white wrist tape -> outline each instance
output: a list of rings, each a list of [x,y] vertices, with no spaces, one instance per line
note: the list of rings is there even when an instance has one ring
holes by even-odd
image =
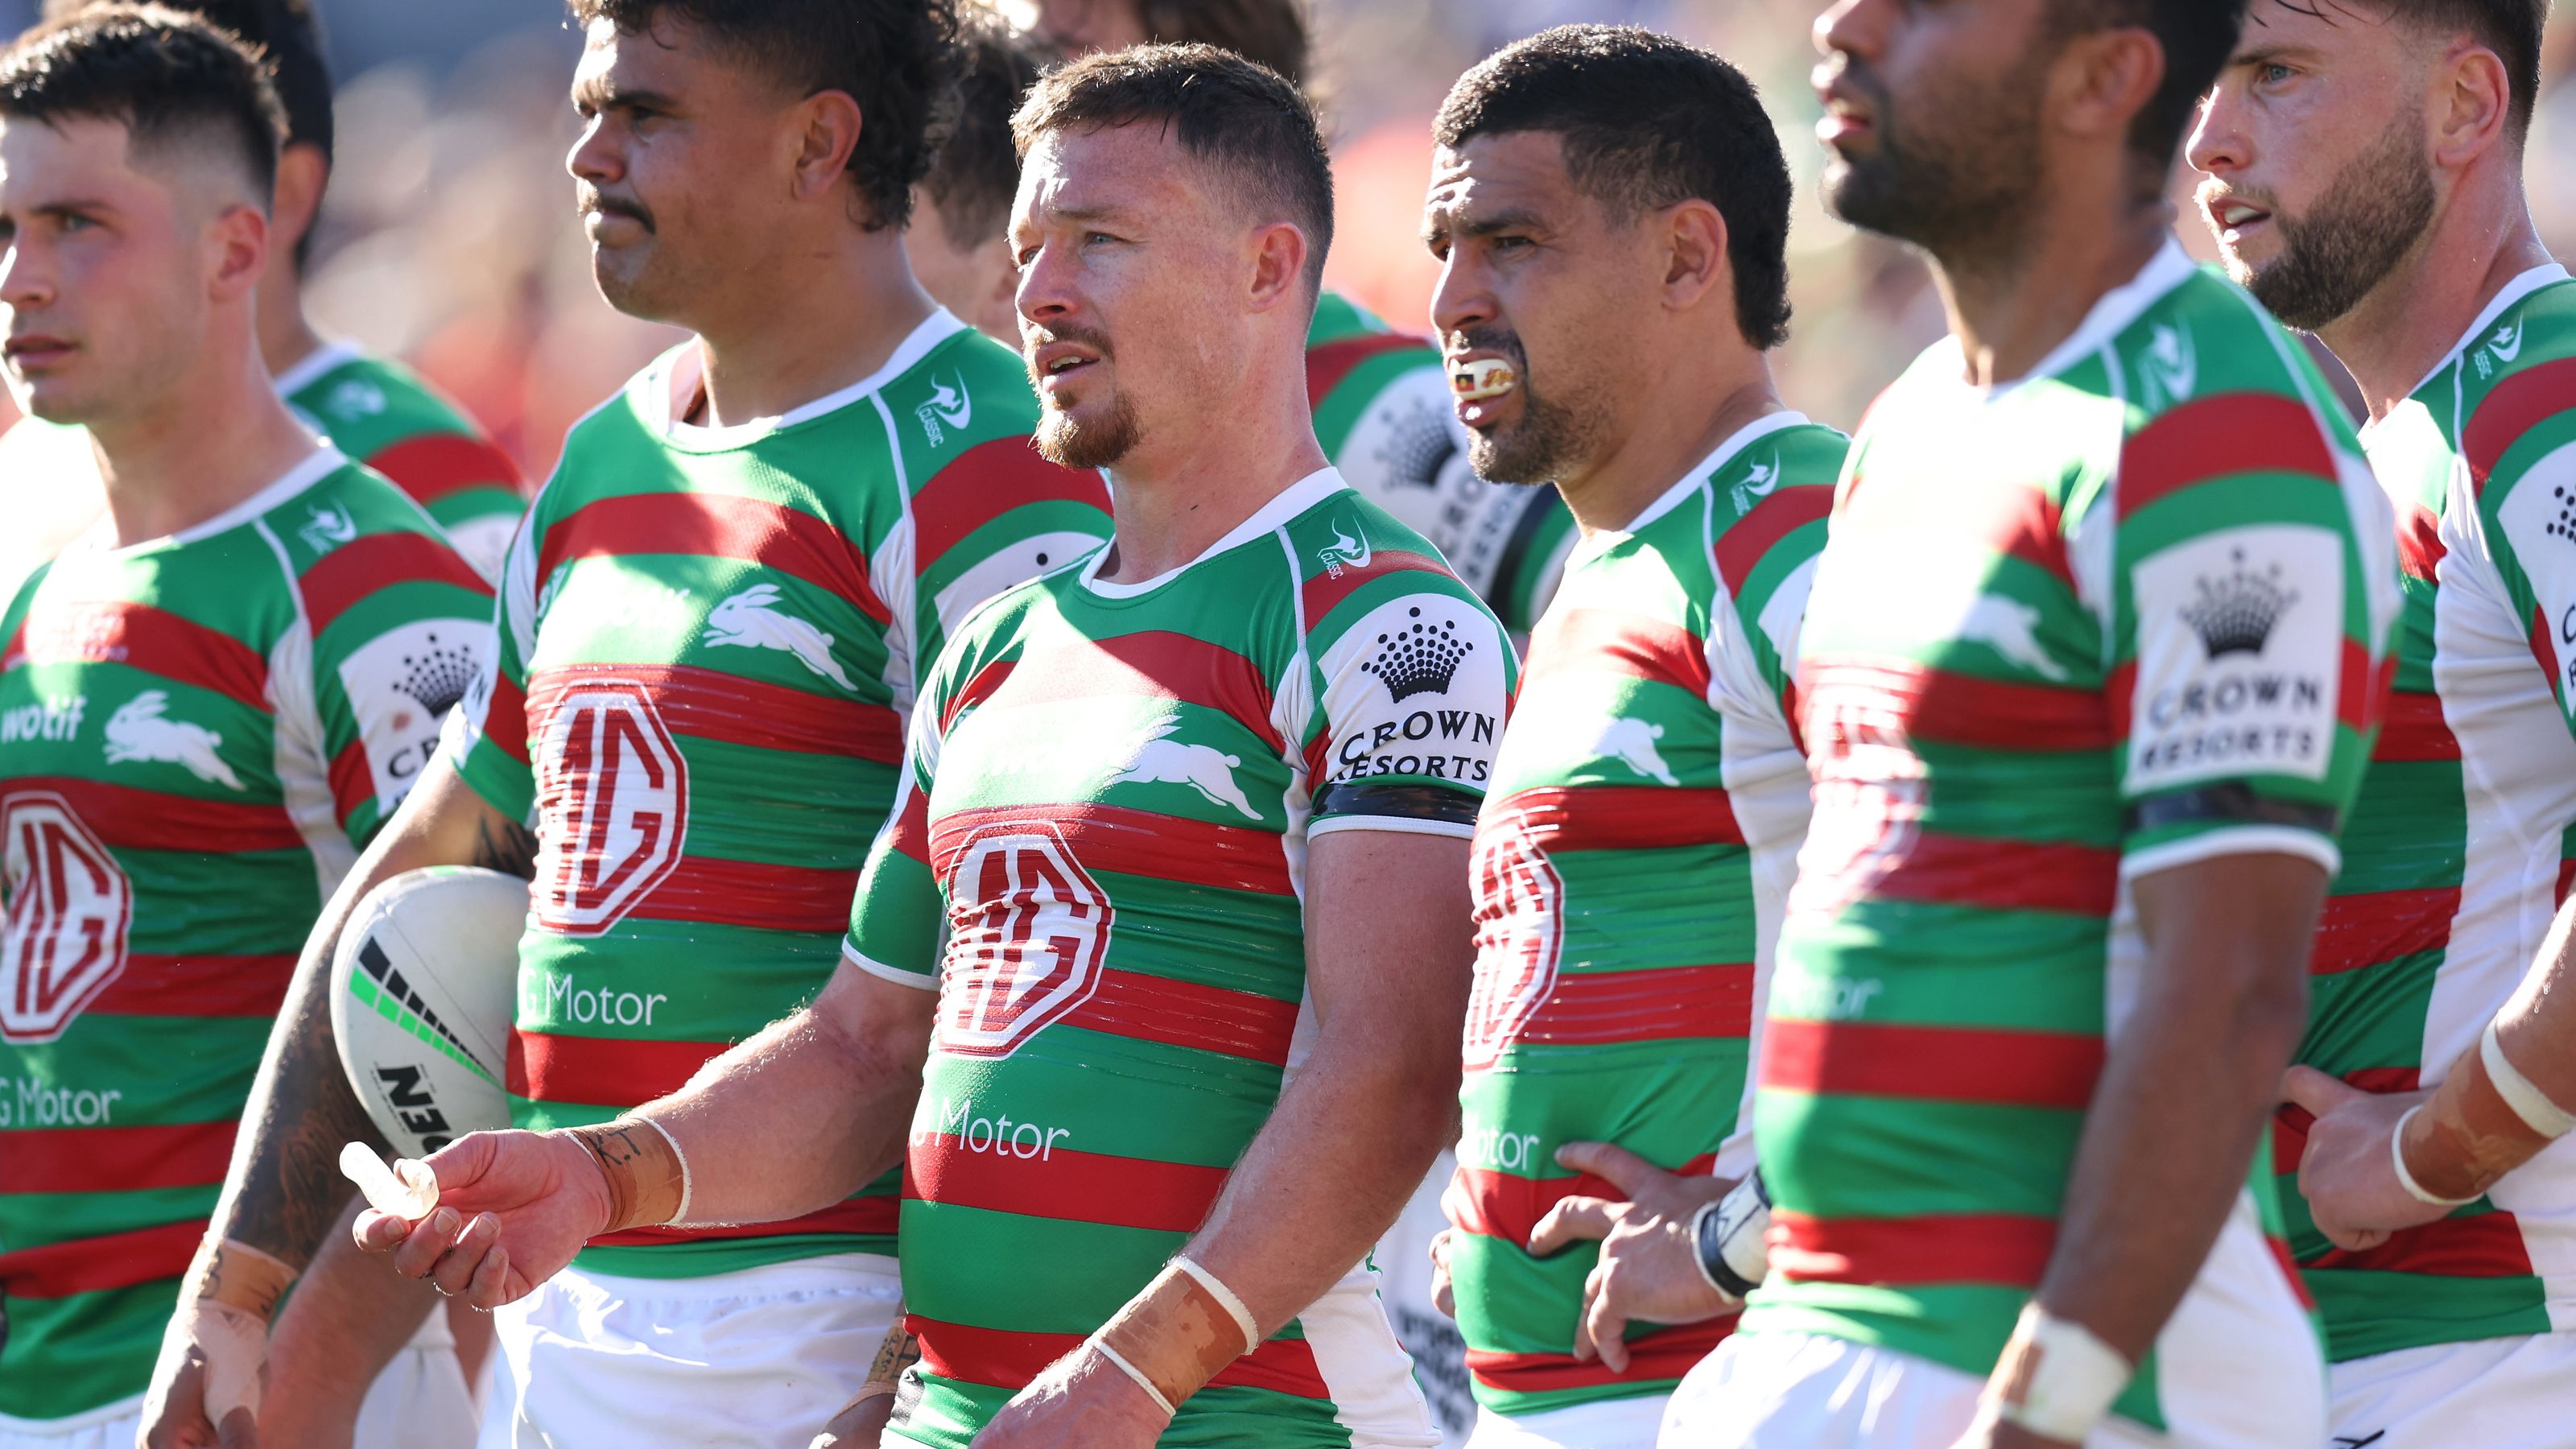
[[[2502,1050],[2496,1025],[2491,1019],[2480,1039],[2480,1055],[2488,1075],[2500,1096],[2533,1131],[2554,1140],[2576,1129],[2576,1116],[2562,1109],[2513,1065]]]
[[[2409,1122],[2422,1110],[2424,1104],[2419,1103],[2401,1116],[2391,1134],[2391,1156],[2396,1178],[2402,1189],[2422,1204],[2448,1208],[2457,1207],[2476,1200],[2475,1195],[2464,1198],[2447,1198],[2431,1193],[2416,1180],[2405,1161],[2403,1146],[2404,1133]]]
[[[680,1169],[680,1196],[678,1205],[669,1221],[672,1225],[687,1221],[693,1198],[693,1185],[690,1167],[684,1151],[671,1131],[654,1119],[640,1116],[636,1119],[651,1125],[669,1145]]]
[[[1173,1257],[1170,1263],[1203,1286],[1231,1316],[1243,1335],[1246,1354],[1258,1351],[1261,1341],[1256,1320],[1238,1295],[1210,1271],[1185,1255]]]
[[[2016,1425],[2044,1437],[2081,1443],[2105,1415],[2133,1375],[2136,1366],[2083,1325],[2049,1315],[2034,1302],[2025,1306],[2003,1359],[2015,1369],[2001,1384],[1990,1379],[1984,1394],[1985,1405],[1999,1421]]]
[[[1161,1411],[1168,1416],[1176,1414],[1176,1409],[1159,1388],[1140,1369],[1099,1339],[1095,1338],[1090,1341],[1095,1351],[1120,1370],[1146,1392]]]

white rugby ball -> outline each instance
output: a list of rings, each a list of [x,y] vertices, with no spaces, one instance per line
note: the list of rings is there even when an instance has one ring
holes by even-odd
[[[331,972],[330,1009],[340,1058],[356,1094],[400,1157],[420,1158],[467,1132],[505,1128],[510,1122],[504,1085],[521,935],[530,901],[527,881],[489,869],[448,866],[408,871],[385,881],[361,901],[338,941]]]

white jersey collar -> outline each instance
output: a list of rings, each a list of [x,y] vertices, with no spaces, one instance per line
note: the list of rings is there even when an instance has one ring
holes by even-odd
[[[66,550],[111,557],[201,541],[242,525],[281,506],[349,464],[336,447],[319,446],[271,484],[212,518],[163,536],[110,549],[104,541],[113,530],[113,518],[105,513]]]
[[[2451,348],[2435,363],[2409,392],[2410,397],[2444,370],[2452,365],[2494,326],[2503,313],[2546,286],[2571,279],[2569,271],[2563,264],[2553,261],[2544,265],[2530,268],[2511,279],[2481,311]]]
[[[917,365],[926,355],[965,327],[963,323],[944,308],[934,308],[933,313],[903,339],[878,369],[862,379],[773,416],[717,427],[688,423],[678,416],[682,404],[697,393],[704,358],[695,340],[674,349],[648,373],[642,398],[648,417],[666,437],[694,448],[715,449],[738,446],[838,410],[874,393]]]
[[[1765,415],[1741,428],[1716,447],[1621,530],[1601,530],[1576,546],[1575,557],[1584,557],[1599,550],[1591,546],[1591,538],[1600,537],[1606,544],[1642,531],[1698,492],[1707,480],[1759,439],[1780,431],[1810,424],[1810,419],[1801,412],[1785,409]]]
[[[2152,256],[2135,276],[2099,297],[2080,324],[2047,355],[2020,376],[1980,388],[1965,381],[1964,350],[1954,332],[1933,346],[1923,364],[1937,367],[1941,377],[1965,393],[1991,401],[2003,398],[2029,381],[2056,375],[2085,357],[2098,352],[2153,305],[2194,276],[2198,269],[2169,230]]]
[[[1200,563],[1231,550],[1256,537],[1274,531],[1347,486],[1338,471],[1328,466],[1309,474],[1286,487],[1214,543],[1187,562],[1146,580],[1129,583],[1105,581],[1098,576],[1112,550],[1102,547],[1084,564],[1078,579],[1084,588],[1107,599],[1131,599],[1150,593]]]
[[[363,358],[360,349],[347,341],[326,341],[273,378],[274,387],[281,396],[290,395],[307,387],[332,370]]]

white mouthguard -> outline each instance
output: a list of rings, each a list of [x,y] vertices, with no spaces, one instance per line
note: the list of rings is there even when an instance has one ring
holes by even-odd
[[[1502,359],[1489,358],[1458,365],[1452,369],[1450,375],[1454,394],[1460,401],[1479,401],[1501,396],[1513,390],[1518,385],[1518,378],[1510,363]]]

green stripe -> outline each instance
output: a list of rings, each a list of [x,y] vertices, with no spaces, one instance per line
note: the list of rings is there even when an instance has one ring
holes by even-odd
[[[471,486],[450,492],[425,505],[425,511],[445,529],[490,518],[517,518],[525,509],[525,502],[514,490],[498,486]]]
[[[2463,1341],[2550,1333],[2552,1329],[2543,1281],[2533,1276],[2470,1278],[2349,1269],[2304,1272],[2304,1279],[2326,1322],[2328,1361],[2337,1363],[2404,1349]]]
[[[909,1199],[903,1201],[900,1231],[905,1299],[909,1310],[943,1321],[1014,1332],[1085,1334],[1102,1325],[1187,1242],[1190,1234],[1039,1217]]]
[[[2058,1214],[2085,1116],[2080,1110],[1840,1094],[1819,1096],[1766,1087],[1757,1094],[1754,1113],[1756,1139],[1764,1144],[1763,1173],[1777,1205],[1824,1219],[1884,1219],[1933,1215],[2010,1214],[2053,1220]],[[1892,1164],[1945,1163],[1938,1175],[1895,1171]]]
[[[125,1288],[55,1299],[12,1298],[7,1305],[8,1334],[0,1349],[0,1414],[27,1419],[55,1419],[84,1413],[142,1393],[147,1386],[163,1329],[176,1305],[179,1281],[176,1277]]]
[[[1177,1416],[1155,1441],[1159,1449],[1329,1449],[1353,1442],[1328,1403],[1246,1386],[1204,1388],[1183,1403]],[[908,1375],[901,1426],[889,1431],[888,1440],[904,1439],[946,1449],[967,1449],[977,1432],[1013,1397],[1012,1391],[943,1378],[915,1369]]]
[[[0,1192],[0,1251],[16,1251],[207,1218],[215,1204],[220,1184],[78,1193]]]

